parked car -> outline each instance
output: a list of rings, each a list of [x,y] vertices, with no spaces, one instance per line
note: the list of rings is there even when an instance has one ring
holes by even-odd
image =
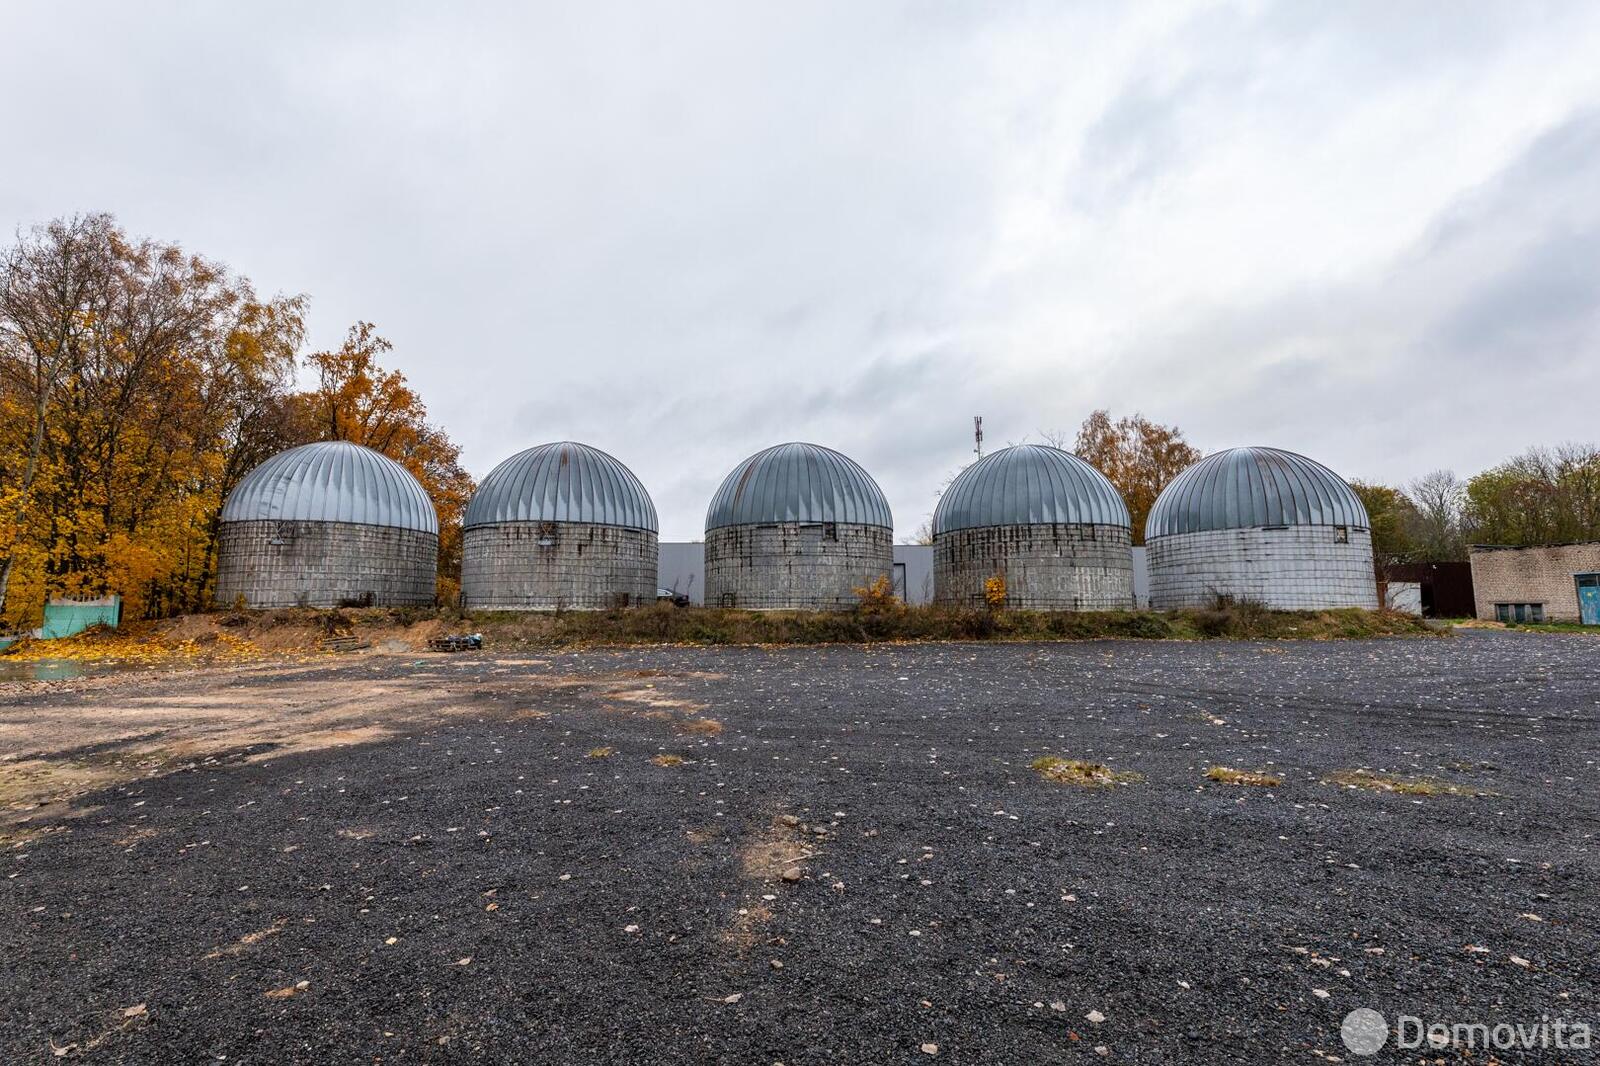
[[[678,607],[688,607],[692,601],[686,594],[679,593],[671,588],[657,588],[657,602],[669,602]]]

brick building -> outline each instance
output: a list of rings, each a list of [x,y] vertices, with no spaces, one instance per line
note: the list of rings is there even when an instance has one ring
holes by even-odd
[[[1477,618],[1487,620],[1514,621],[1564,621],[1600,625],[1600,540],[1580,543],[1526,547],[1473,545],[1469,554]]]

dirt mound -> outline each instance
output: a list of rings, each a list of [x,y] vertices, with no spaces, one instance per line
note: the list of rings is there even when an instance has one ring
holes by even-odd
[[[411,651],[424,650],[429,639],[453,630],[442,620],[412,612],[382,609],[328,610],[292,608],[260,611],[234,611],[187,615],[155,624],[152,634],[169,643],[192,641],[203,644],[221,638],[245,640],[267,655],[316,651],[323,640],[331,636],[354,636],[375,648],[400,645]]]

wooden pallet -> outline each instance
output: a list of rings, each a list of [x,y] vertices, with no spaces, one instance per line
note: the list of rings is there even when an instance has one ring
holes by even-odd
[[[320,640],[318,646],[320,650],[331,652],[347,653],[370,648],[370,642],[366,642],[353,635],[328,636]]]

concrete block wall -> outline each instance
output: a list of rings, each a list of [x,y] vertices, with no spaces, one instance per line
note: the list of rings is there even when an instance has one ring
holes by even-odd
[[[935,536],[935,586],[937,602],[965,606],[985,604],[985,581],[998,574],[1006,578],[1008,607],[1039,610],[1093,610],[1128,609],[1134,605],[1131,535],[1127,528],[1109,525],[1081,524],[1039,524],[960,529]]]
[[[304,606],[327,608],[359,602],[380,606],[428,606],[435,602],[438,541],[436,534],[374,525],[332,522],[247,521],[223,523],[219,535],[219,566],[216,599],[220,606],[231,607],[242,597],[249,608]]]
[[[470,610],[502,610],[602,609],[655,603],[658,562],[657,533],[615,526],[562,522],[511,522],[467,528],[463,535],[462,586],[463,605]]]
[[[668,542],[660,543],[660,562],[657,584],[688,596],[694,606],[704,605],[704,542]],[[906,577],[904,595],[907,604],[918,605],[934,602],[933,545],[910,544],[894,544],[893,549],[893,564],[904,567]],[[1135,580],[1139,581],[1136,561]]]
[[[1476,617],[1493,621],[1496,603],[1543,603],[1546,621],[1575,621],[1581,620],[1575,577],[1581,573],[1600,573],[1600,541],[1541,547],[1511,548],[1472,546],[1469,556],[1474,593]]]
[[[1205,531],[1154,538],[1147,543],[1152,607],[1159,609],[1209,606],[1219,593],[1259,602],[1277,610],[1304,610],[1341,607],[1376,608],[1378,604],[1370,532],[1345,526],[1348,543],[1338,543],[1337,526],[1293,526],[1285,528],[1255,528]]]
[[[705,604],[712,607],[729,605],[748,609],[798,609],[827,610],[854,607],[859,601],[854,589],[891,575],[893,555],[892,532],[886,528],[845,523],[817,524],[788,523],[724,527],[707,531],[705,546]]]

